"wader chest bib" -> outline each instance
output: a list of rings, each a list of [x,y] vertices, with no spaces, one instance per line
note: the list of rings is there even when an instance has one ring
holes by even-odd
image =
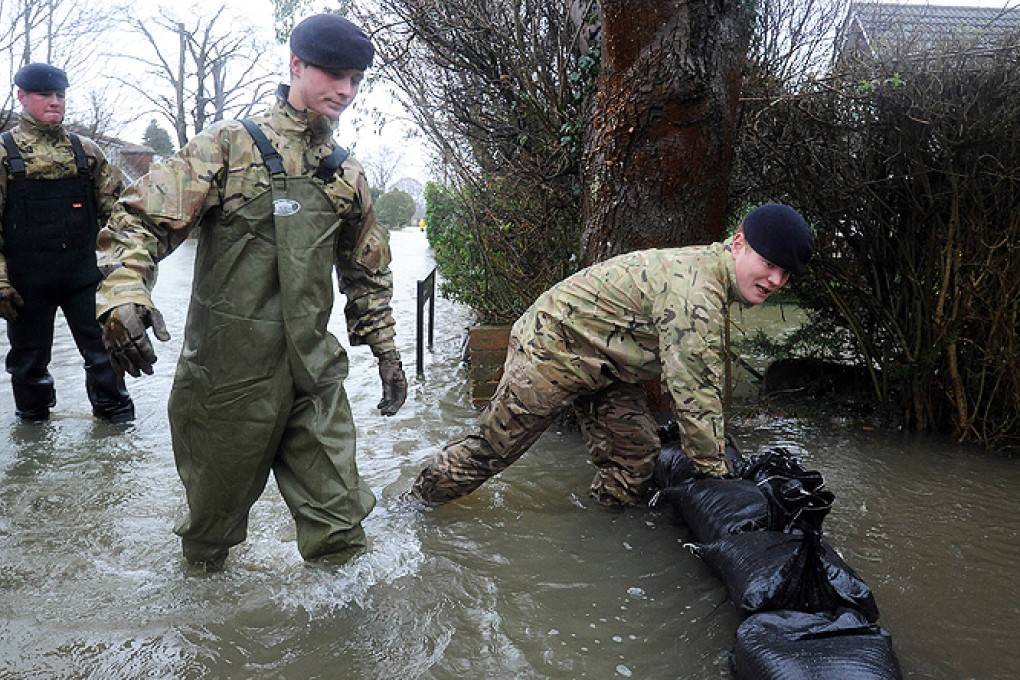
[[[287,360],[297,386],[308,391],[326,375],[338,380],[347,376],[346,356],[340,343],[326,328],[334,301],[332,277],[340,219],[319,183],[312,177],[287,177],[274,150],[270,153],[262,152],[271,173],[271,189],[247,202],[211,228],[201,232],[183,359],[199,363],[220,384],[265,373],[269,368]]]
[[[245,539],[249,508],[261,494],[271,470],[297,524],[299,550],[306,560],[364,544],[360,522],[374,507],[375,498],[358,474],[355,461],[355,429],[343,385],[348,366],[345,350],[327,328],[333,302],[333,271],[341,219],[317,177],[287,177],[275,151],[254,124],[250,128],[270,172],[271,188],[200,231],[184,345],[169,403],[175,459],[188,496],[190,517],[176,529],[188,559],[214,560]]]
[[[39,179],[26,177],[26,165],[10,131],[1,136],[7,151],[9,170],[7,196],[3,212],[3,252],[8,261],[11,281],[16,289],[53,286],[71,290],[98,283],[101,278],[96,262],[95,245],[99,227],[93,180],[86,156],[79,137],[73,133],[68,133],[77,168],[77,176],[59,179]]]

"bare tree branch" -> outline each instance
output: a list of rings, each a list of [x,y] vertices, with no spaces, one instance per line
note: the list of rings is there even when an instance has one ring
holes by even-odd
[[[163,117],[173,128],[180,146],[212,122],[249,115],[275,86],[276,75],[264,66],[264,56],[270,47],[250,24],[228,14],[224,5],[207,15],[192,16],[186,23],[173,10],[163,7],[155,19],[132,17],[125,19],[128,30],[144,39],[147,54],[121,54],[129,62],[140,65],[146,78],[111,76],[114,80],[133,91],[153,106],[152,111]]]

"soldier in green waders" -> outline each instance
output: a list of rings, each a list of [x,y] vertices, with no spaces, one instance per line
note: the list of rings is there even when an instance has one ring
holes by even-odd
[[[158,164],[124,193],[99,241],[103,274],[96,310],[113,360],[131,375],[150,374],[156,358],[146,328],[165,341],[170,337],[151,299],[156,264],[198,227],[194,282],[181,355],[168,405],[175,461],[187,495],[189,516],[176,527],[186,560],[211,571],[221,569],[230,547],[245,541],[249,511],[263,491],[271,470],[296,522],[298,550],[305,560],[344,561],[367,546],[361,523],[375,505],[374,495],[358,474],[355,457],[355,429],[343,382],[349,370],[346,352],[326,328],[333,304],[332,273],[335,266],[346,301],[345,312],[351,345],[369,345],[379,362],[383,398],[377,406],[385,416],[395,414],[406,398],[406,381],[395,343],[388,233],[374,219],[369,186],[362,167],[332,140],[338,118],[354,98],[375,50],[364,32],[341,17],[321,13],[304,20],[291,32],[290,85],[280,87],[276,104],[266,114],[241,122],[220,122],[203,131],[166,162]]]
[[[683,449],[700,473],[716,476],[726,473],[722,388],[724,364],[723,332],[730,303],[759,304],[804,270],[814,250],[810,226],[793,208],[780,204],[765,204],[748,213],[734,237],[712,245],[635,251],[601,262],[571,276],[544,292],[513,326],[503,373],[494,395],[479,417],[479,431],[446,446],[435,462],[421,472],[405,498],[434,506],[468,494],[521,457],[561,411],[573,409],[596,471],[590,495],[603,506],[635,505],[645,497],[661,445],[656,423],[648,407],[643,381],[659,379],[671,398]]]

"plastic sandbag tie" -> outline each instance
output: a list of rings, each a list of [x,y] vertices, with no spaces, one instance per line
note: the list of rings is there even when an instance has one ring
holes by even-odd
[[[751,457],[746,464],[735,473],[739,478],[754,480],[770,503],[770,516],[769,529],[777,531],[790,531],[797,528],[806,531],[820,531],[824,519],[831,509],[835,496],[825,488],[821,472],[805,470],[796,458],[783,448],[779,447],[769,452]]]

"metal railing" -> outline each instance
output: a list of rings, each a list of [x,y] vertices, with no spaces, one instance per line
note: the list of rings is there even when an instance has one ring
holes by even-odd
[[[424,319],[424,303],[429,302],[428,320],[427,341],[428,350],[433,349],[435,305],[435,277],[436,271],[434,267],[432,271],[425,279],[417,282],[416,345],[416,376],[420,381],[424,376],[424,348],[422,328]]]

